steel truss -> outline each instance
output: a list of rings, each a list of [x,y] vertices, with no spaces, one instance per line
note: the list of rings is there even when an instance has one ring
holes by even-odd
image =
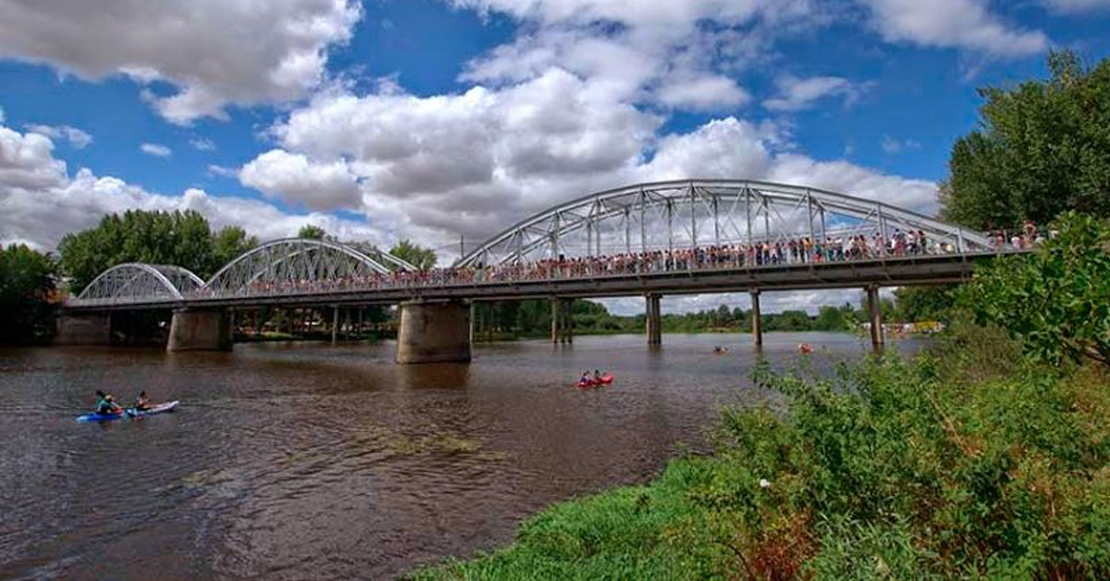
[[[80,293],[75,302],[86,304],[114,304],[130,302],[145,302],[153,300],[180,300],[204,286],[204,281],[188,270],[180,267],[169,265],[153,265],[142,263],[124,263],[110,268],[99,275]]]
[[[931,243],[945,244],[958,253],[990,250],[990,242],[980,234],[878,201],[812,188],[746,180],[687,180],[641,184],[592,194],[546,210],[520,222],[497,235],[461,259],[455,266],[470,266],[524,263],[561,257],[599,256],[712,246],[774,242],[805,238],[813,240],[881,235],[887,241],[897,230],[923,232]]]
[[[245,253],[218,271],[197,293],[204,295],[224,297],[291,292],[306,286],[331,283],[350,284],[399,270],[416,270],[413,265],[388,253],[374,250],[376,259],[361,251],[345,244],[321,240],[292,238],[271,241]]]

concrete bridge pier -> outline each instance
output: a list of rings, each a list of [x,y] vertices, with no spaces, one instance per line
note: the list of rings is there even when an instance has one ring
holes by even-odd
[[[232,347],[232,320],[230,311],[223,309],[183,309],[174,311],[171,323],[167,351],[171,352],[188,351],[230,351]]]
[[[884,346],[884,336],[882,326],[881,306],[878,285],[870,285],[866,288],[868,305],[870,333],[874,353],[882,353]]]
[[[646,317],[645,317],[647,341],[649,346],[658,346],[662,344],[661,315],[660,296],[655,294],[649,294],[645,296],[646,302]]]
[[[763,344],[762,328],[761,323],[760,296],[760,289],[750,289],[751,305],[751,330],[753,337],[754,344],[757,348],[761,348]]]
[[[107,312],[97,313],[67,314],[60,316],[56,319],[56,334],[54,339],[55,345],[109,345],[111,341],[111,315]]]
[[[470,307],[458,301],[437,302],[411,301],[400,304],[401,316],[398,334],[396,362],[402,364],[441,362],[470,362],[472,357],[471,348]]]
[[[552,343],[573,343],[574,328],[573,321],[573,299],[565,299],[553,298],[551,301],[551,337]]]

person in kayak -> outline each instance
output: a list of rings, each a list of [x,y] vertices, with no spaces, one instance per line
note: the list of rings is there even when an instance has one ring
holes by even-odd
[[[96,404],[96,413],[104,415],[118,414],[118,413],[122,412],[122,408],[114,402],[111,394],[106,394],[101,390],[97,390],[96,393],[98,400]]]
[[[602,376],[599,370],[595,369],[593,375],[593,382],[599,385],[602,381]]]
[[[580,385],[591,385],[592,381],[589,371],[588,370],[583,372],[579,382]]]
[[[144,389],[140,393],[136,401],[134,408],[139,411],[145,411],[151,409],[150,402]]]

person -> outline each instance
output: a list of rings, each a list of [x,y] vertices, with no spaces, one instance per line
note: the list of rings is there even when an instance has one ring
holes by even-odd
[[[119,405],[114,402],[112,394],[107,394],[101,390],[96,390],[96,394],[98,398],[96,405],[96,413],[104,415],[119,414],[122,410]]]
[[[144,389],[139,395],[134,406],[136,410],[143,411],[151,409],[150,402]]]
[[[582,376],[579,382],[580,385],[590,385],[592,382],[590,374],[588,370],[583,372]]]

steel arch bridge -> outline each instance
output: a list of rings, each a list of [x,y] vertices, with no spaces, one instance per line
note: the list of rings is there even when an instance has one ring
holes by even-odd
[[[748,180],[685,180],[640,184],[591,194],[549,209],[517,223],[460,259],[455,266],[478,266],[511,264],[563,257],[600,256],[736,244],[769,243],[806,238],[812,240],[881,234],[885,240],[896,231],[923,231],[930,241],[950,246],[957,253],[990,251],[992,245],[983,235],[884,203],[814,188]]]
[[[498,300],[542,296],[623,296],[627,294],[713,292],[733,288],[827,288],[866,284],[896,285],[960,280],[970,272],[967,257],[998,252],[984,235],[881,202],[808,187],[744,180],[688,180],[640,184],[596,193],[547,209],[508,228],[458,260],[452,268],[421,272],[410,263],[370,246],[296,238],[270,241],[235,258],[205,283],[181,267],[126,263],[107,270],[66,306],[76,309],[135,308],[196,305],[319,304],[394,302],[417,298]],[[861,237],[886,244],[897,231],[922,233],[930,244],[929,252],[900,257],[885,253],[836,263],[808,260],[788,263],[739,260],[723,265],[671,267],[671,263],[648,258],[648,268],[635,264],[626,270],[541,268],[545,262],[590,258],[615,258],[618,265],[626,258],[708,247],[728,248],[735,256],[762,244],[832,240],[838,243]]]
[[[168,303],[203,297],[229,297],[292,292],[308,283],[318,284],[323,281],[357,281],[397,271],[415,271],[416,267],[400,258],[371,247],[361,248],[330,241],[292,238],[270,241],[244,253],[222,268],[206,282],[190,271],[179,266],[124,263],[110,268],[98,276],[74,299],[69,300],[67,305],[79,307],[89,306]]]
[[[127,302],[151,302],[161,300],[168,301],[181,300],[204,286],[204,281],[187,269],[170,265],[154,265],[142,263],[124,263],[109,268],[94,279],[73,302],[90,305]]]

